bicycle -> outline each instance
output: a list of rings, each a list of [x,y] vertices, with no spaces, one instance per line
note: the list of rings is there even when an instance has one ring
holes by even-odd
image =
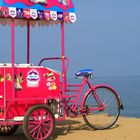
[[[95,129],[100,130],[107,129],[114,125],[116,121],[117,121],[120,114],[120,110],[123,109],[123,105],[119,95],[112,87],[104,84],[93,85],[90,81],[93,77],[93,70],[89,69],[79,70],[76,74],[76,78],[81,78],[82,80],[83,81],[79,84],[67,84],[67,78],[66,81],[66,87],[65,91],[66,93],[70,92],[75,94],[66,95],[68,94],[61,94],[61,98],[59,102],[56,103],[59,107],[61,111],[59,113],[60,116],[67,116],[74,117],[83,116],[83,118],[85,122],[91,129]],[[40,61],[39,66],[41,65],[43,61],[48,60],[60,60],[63,58],[56,57],[54,58],[44,58]],[[65,71],[66,70],[67,71],[69,63],[69,59],[65,57],[66,63]],[[86,84],[89,88],[84,92]],[[63,84],[61,88],[62,90],[63,88]]]

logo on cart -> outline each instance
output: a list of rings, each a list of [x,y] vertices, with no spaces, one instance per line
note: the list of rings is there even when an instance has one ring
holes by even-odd
[[[38,72],[36,70],[32,70],[28,72],[27,81],[27,86],[30,87],[38,87],[39,86],[39,82],[40,78]]]
[[[29,0],[34,3],[47,4],[47,0]]]
[[[70,3],[69,0],[58,0],[59,3],[65,6],[69,6]]]
[[[55,82],[56,78],[53,72],[47,72],[49,73],[45,73],[44,76],[45,77],[47,82],[46,85],[48,88],[48,90],[56,90],[57,88],[56,83]]]

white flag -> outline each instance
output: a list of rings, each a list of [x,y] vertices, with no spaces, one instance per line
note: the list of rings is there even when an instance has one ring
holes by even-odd
[[[9,7],[9,15],[13,18],[15,18],[17,15],[16,8],[12,7]]]
[[[55,11],[50,11],[50,15],[51,19],[56,20],[57,20],[57,12]]]
[[[31,18],[36,19],[38,17],[37,10],[38,9],[30,9],[30,17],[33,17]]]
[[[77,18],[76,19],[76,14],[74,13],[69,13],[69,19],[73,24],[75,22]]]

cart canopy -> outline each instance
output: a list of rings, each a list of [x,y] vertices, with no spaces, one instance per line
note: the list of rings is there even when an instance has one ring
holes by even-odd
[[[16,22],[17,25],[24,25],[27,20],[29,20],[31,21],[31,25],[35,25],[36,23],[36,21],[39,25],[52,24],[56,24],[61,23],[61,21],[68,23],[70,22],[73,23],[76,21],[76,17],[75,10],[72,0],[0,0],[0,22],[1,24],[5,24],[9,23],[11,18],[14,18]]]

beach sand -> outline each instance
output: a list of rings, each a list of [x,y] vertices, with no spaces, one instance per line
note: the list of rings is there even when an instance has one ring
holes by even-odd
[[[66,120],[62,122],[57,123],[55,131],[51,140],[140,140],[140,119],[120,117],[116,124],[111,128],[106,130],[90,130],[84,122],[81,116],[78,118],[69,118]],[[22,127],[20,127],[14,135],[9,137],[0,137],[0,140],[26,140],[22,130]]]
[[[82,118],[71,119],[66,121],[61,125],[57,128],[57,133],[56,131],[57,136],[57,140],[140,140],[140,119],[132,118],[128,118],[120,117],[116,124],[111,128],[106,130],[90,130],[84,122]]]

